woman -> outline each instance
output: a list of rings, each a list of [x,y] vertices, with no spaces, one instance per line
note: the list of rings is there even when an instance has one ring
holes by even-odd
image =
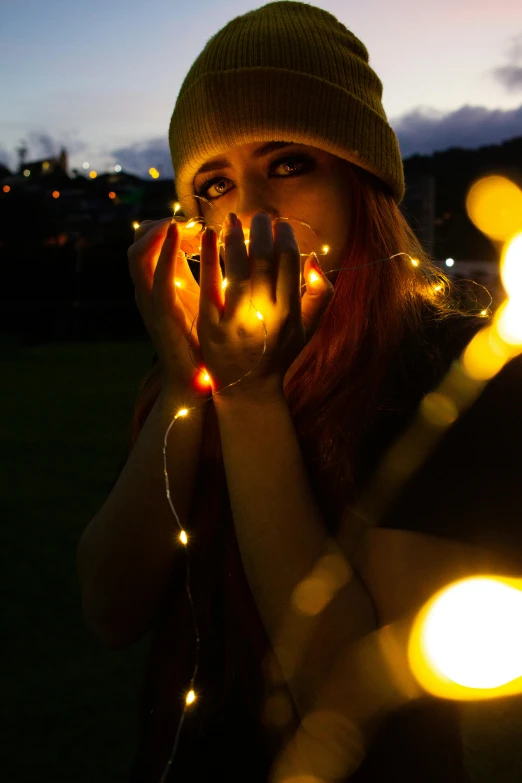
[[[423,395],[433,388],[482,321],[458,310],[449,281],[431,265],[398,208],[405,190],[399,146],[381,105],[382,84],[369,65],[366,47],[330,13],[302,2],[274,2],[232,20],[210,40],[192,66],[179,93],[169,132],[178,199],[187,218],[199,216],[224,239],[223,269],[229,285],[222,290],[216,232],[202,238],[199,290],[185,261],[176,262],[182,238],[170,219],[142,225],[128,254],[137,302],[157,353],[141,388],[134,417],[129,455],[107,501],[86,530],[78,552],[86,621],[108,647],[123,648],[152,628],[154,636],[142,697],[138,745],[132,779],[138,783],[160,780],[174,743],[198,653],[191,606],[185,588],[186,567],[177,525],[165,497],[162,454],[163,437],[177,410],[190,407],[190,416],[173,424],[168,438],[168,472],[172,502],[189,539],[191,591],[200,638],[195,706],[187,712],[168,780],[193,781],[216,779],[266,781],[281,745],[293,735],[342,647],[370,636],[397,614],[376,602],[361,566],[310,639],[305,662],[294,679],[286,660],[293,638],[290,633],[285,650],[275,644],[292,591],[323,551],[321,547],[365,486],[384,451],[406,426]],[[363,727],[351,770],[336,779],[466,781],[457,712],[453,705],[422,698]],[[382,524],[423,532],[422,519],[398,515]],[[329,245],[318,266],[308,254]],[[210,376],[211,388],[199,384],[203,366]],[[250,231],[248,251],[242,229]],[[400,548],[394,566],[401,571]]]

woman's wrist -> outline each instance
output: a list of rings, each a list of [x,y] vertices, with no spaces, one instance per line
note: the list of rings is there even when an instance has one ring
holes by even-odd
[[[159,396],[161,404],[173,409],[176,413],[179,409],[186,408],[192,408],[201,409],[210,398],[209,392],[197,389],[195,386],[191,386],[178,382],[162,383]]]

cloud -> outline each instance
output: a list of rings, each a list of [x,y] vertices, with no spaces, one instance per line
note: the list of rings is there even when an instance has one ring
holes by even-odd
[[[499,82],[510,92],[514,92],[522,89],[522,66],[507,65],[496,69],[493,72],[494,78]]]
[[[162,179],[173,178],[174,176],[167,137],[157,137],[143,142],[137,142],[131,145],[114,149],[107,153],[114,159],[114,163],[120,164],[124,170],[137,176],[148,177],[148,172],[151,167],[155,167],[159,172]]]
[[[490,72],[494,79],[510,92],[514,92],[522,90],[522,34],[512,38],[507,54],[508,62],[506,65],[495,68]]]
[[[522,104],[519,108],[504,110],[473,106],[464,106],[452,112],[445,113],[426,108],[420,107],[402,116],[390,121],[398,137],[403,158],[416,154],[430,154],[437,150],[443,150],[453,147],[472,149],[487,145],[496,144],[522,135]]]

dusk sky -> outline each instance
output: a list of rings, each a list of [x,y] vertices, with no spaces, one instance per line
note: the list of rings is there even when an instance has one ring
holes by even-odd
[[[167,135],[170,118],[183,78],[210,37],[233,18],[265,4],[238,0],[185,2],[174,0],[89,0],[0,0],[0,70],[2,74],[0,129],[0,160],[14,170],[18,160],[16,149],[23,139],[28,144],[28,160],[55,155],[63,144],[68,150],[70,167],[81,167],[84,160],[101,173],[119,163],[125,170],[143,175],[154,165],[163,177],[172,177]],[[518,0],[371,0],[323,0],[315,4],[329,11],[365,43],[370,53],[370,62],[384,83],[383,103],[390,122],[398,135],[403,157],[455,146],[476,147],[522,135],[522,2]]]

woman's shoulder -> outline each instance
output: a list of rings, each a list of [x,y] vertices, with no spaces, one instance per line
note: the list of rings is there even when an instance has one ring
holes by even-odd
[[[426,308],[419,328],[405,336],[399,351],[400,355],[417,374],[423,370],[431,369],[435,374],[440,373],[447,369],[453,360],[459,356],[476,333],[485,326],[485,318],[478,315],[457,312],[443,313],[437,312]]]

